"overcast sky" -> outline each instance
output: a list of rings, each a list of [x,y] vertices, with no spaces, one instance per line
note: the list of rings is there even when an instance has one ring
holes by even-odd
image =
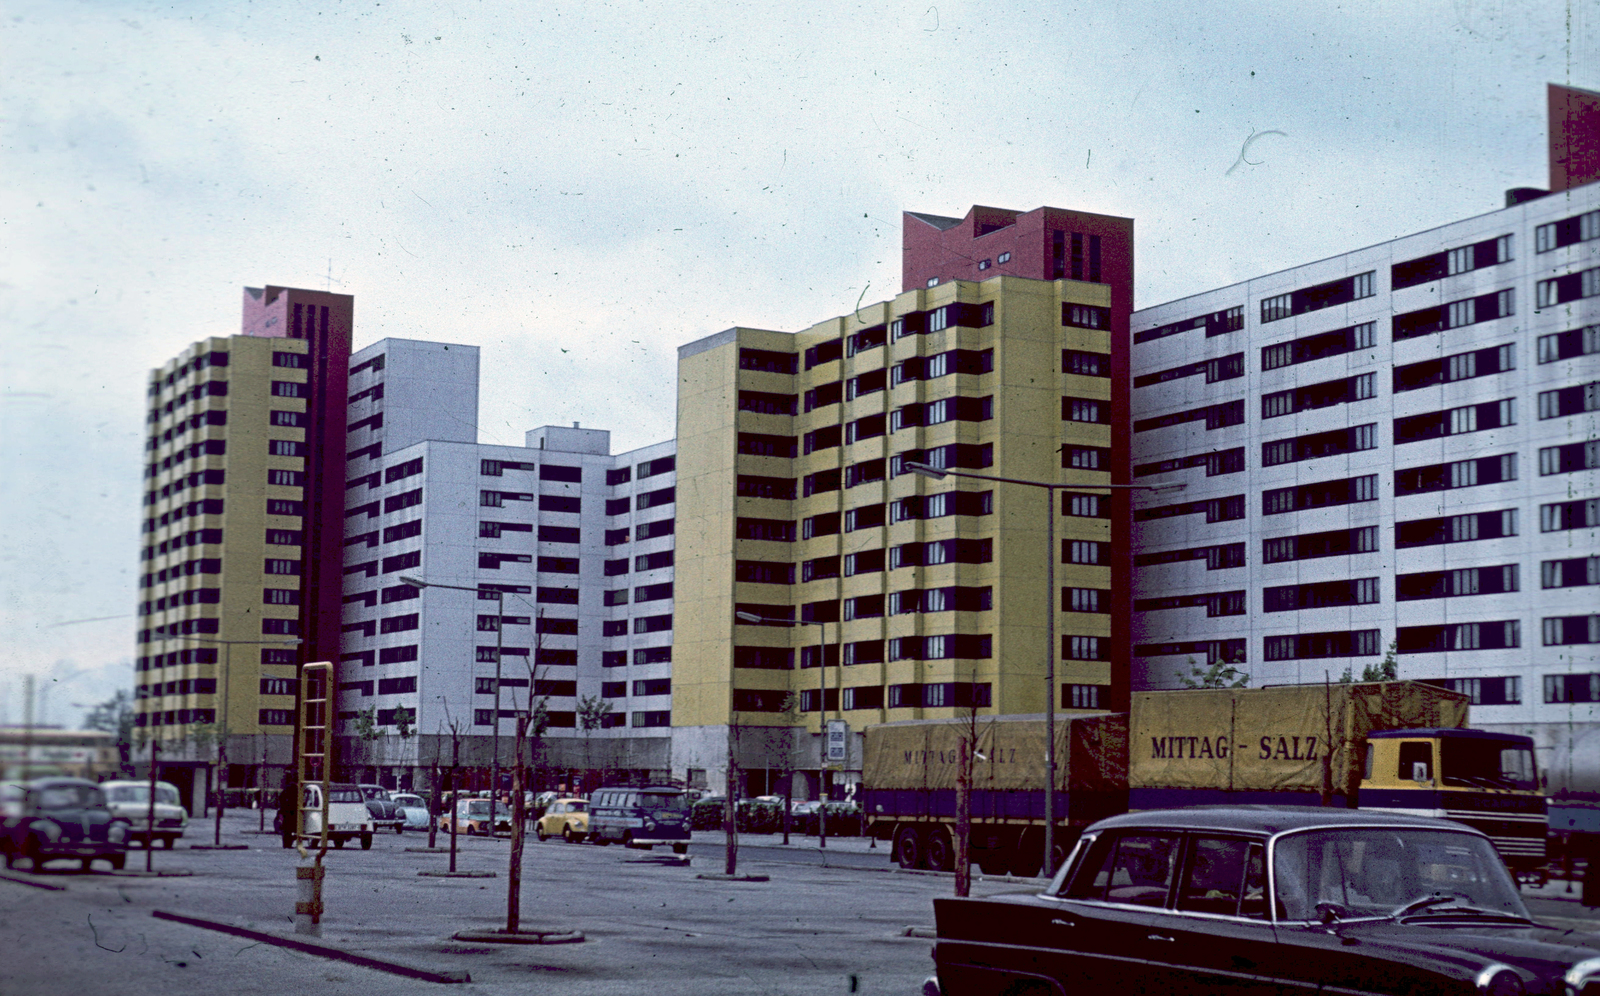
[[[1545,83],[1600,88],[1600,8],[1573,0],[1426,0],[1308,4],[1276,2],[910,3],[390,2],[141,3],[3,0],[0,9],[0,312],[4,389],[0,444],[0,723],[21,721],[21,674],[40,676],[43,721],[77,725],[80,709],[132,684],[141,485],[142,397],[146,373],[200,337],[238,332],[241,288],[271,283],[354,294],[357,348],[391,335],[482,347],[481,442],[519,444],[526,428],[574,421],[611,430],[618,451],[672,436],[676,346],[737,324],[794,331],[898,291],[901,211],[962,215],[974,202],[1023,210],[1050,204],[1135,218],[1138,304],[1142,307],[1498,208],[1506,187],[1545,185]]]

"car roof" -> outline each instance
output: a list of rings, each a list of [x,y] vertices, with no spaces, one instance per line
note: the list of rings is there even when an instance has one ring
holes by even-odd
[[[1368,739],[1421,738],[1473,739],[1512,742],[1522,746],[1532,746],[1532,738],[1526,735],[1462,728],[1417,728],[1400,730],[1372,731],[1367,734]]]
[[[1365,826],[1390,826],[1447,830],[1477,833],[1465,825],[1448,821],[1393,813],[1316,807],[1241,806],[1196,807],[1168,810],[1139,811],[1109,818],[1092,825],[1089,830],[1144,827],[1244,832],[1270,835],[1286,831],[1316,827]]]
[[[100,788],[97,783],[84,779],[68,777],[42,777],[23,783],[26,788],[41,788],[55,786],[87,786],[93,788]]]

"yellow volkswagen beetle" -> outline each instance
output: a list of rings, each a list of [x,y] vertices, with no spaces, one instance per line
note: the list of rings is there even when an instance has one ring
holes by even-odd
[[[580,798],[557,798],[547,808],[544,815],[537,820],[535,828],[538,839],[544,841],[559,834],[567,843],[575,843],[585,839],[588,828],[588,802]]]

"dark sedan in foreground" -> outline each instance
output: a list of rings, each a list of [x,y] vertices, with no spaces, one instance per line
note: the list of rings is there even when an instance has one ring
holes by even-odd
[[[1486,837],[1457,823],[1414,817],[1345,810],[1220,807],[1127,814],[1091,825],[1049,886],[1040,894],[935,900],[937,985],[945,996],[1062,996],[1069,993],[1213,993],[1231,996],[1326,994],[1443,994],[1600,996],[1600,936],[1540,925],[1529,915],[1505,866]]]

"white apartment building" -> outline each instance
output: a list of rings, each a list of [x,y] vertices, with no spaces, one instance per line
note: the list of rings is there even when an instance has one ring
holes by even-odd
[[[533,707],[549,720],[536,763],[555,770],[664,769],[668,766],[674,474],[671,442],[613,456],[607,430],[547,426],[529,431],[522,447],[476,443],[478,353],[475,347],[388,339],[353,354],[344,561],[345,582],[338,714],[344,763],[355,775],[393,785],[420,785],[431,765],[461,763],[484,788],[496,754],[503,769],[511,764],[516,715]]]
[[[1435,681],[1471,695],[1473,725],[1534,735],[1552,788],[1600,790],[1600,183],[1589,183],[1444,226],[1135,312],[1131,329],[1134,482],[1183,481],[1184,492],[1135,498],[1134,688],[1165,688],[1218,660],[1235,661],[1254,686],[1325,681],[1378,664],[1393,644],[1401,678]]]

